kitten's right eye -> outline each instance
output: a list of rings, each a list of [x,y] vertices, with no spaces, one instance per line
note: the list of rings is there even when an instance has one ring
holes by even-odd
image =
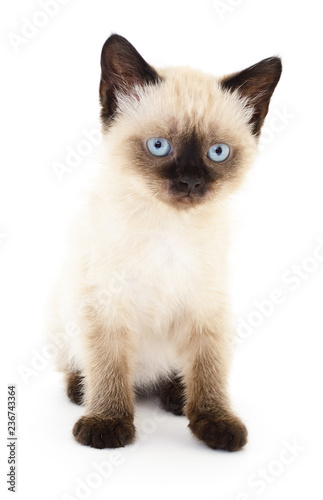
[[[148,139],[146,144],[147,146],[148,151],[153,155],[159,157],[167,156],[171,151],[171,145],[166,139],[157,137],[158,138],[152,138]]]

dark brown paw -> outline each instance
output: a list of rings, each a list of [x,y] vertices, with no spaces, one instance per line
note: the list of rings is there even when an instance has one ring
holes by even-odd
[[[67,376],[67,395],[71,402],[76,403],[74,404],[83,405],[84,389],[83,383],[85,377],[81,376],[79,372],[75,372],[77,373],[69,373]]]
[[[79,419],[74,426],[73,430],[73,434],[76,440],[81,444],[101,449],[104,448],[115,448],[122,447],[133,442],[135,438],[135,429],[132,418],[122,419],[116,419],[108,418],[96,415],[91,416],[84,416]]]
[[[185,403],[185,389],[180,377],[176,377],[171,381],[166,384],[161,393],[160,397],[163,408],[167,411],[171,412],[176,415],[183,415],[184,413],[183,411]]]
[[[235,416],[226,415],[222,417],[213,417],[207,414],[202,414],[197,416],[193,416],[190,420],[189,428],[197,438],[204,442],[210,447],[214,449],[218,449],[230,451],[238,451],[247,443],[247,430],[243,423]]]

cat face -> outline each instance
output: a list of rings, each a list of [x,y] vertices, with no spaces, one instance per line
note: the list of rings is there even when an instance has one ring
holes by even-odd
[[[255,154],[258,135],[267,112],[270,98],[280,77],[281,65],[279,58],[268,59],[238,74],[218,80],[214,77],[188,68],[167,68],[157,72],[148,65],[129,42],[117,35],[112,35],[104,45],[101,58],[102,74],[100,89],[103,128],[109,139],[117,163],[122,166],[122,172],[148,192],[158,199],[178,209],[184,209],[212,201],[223,192],[231,192],[239,185]]]

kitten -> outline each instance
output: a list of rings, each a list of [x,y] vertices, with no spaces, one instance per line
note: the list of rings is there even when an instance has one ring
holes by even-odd
[[[255,155],[259,134],[268,109],[270,99],[281,75],[281,60],[276,57],[266,59],[242,71],[220,79],[185,67],[154,70],[125,38],[114,34],[108,38],[102,49],[100,94],[104,149],[104,163],[96,179],[87,204],[75,223],[70,251],[55,297],[52,334],[56,339],[72,320],[78,325],[75,335],[65,336],[57,362],[66,375],[68,397],[77,404],[85,403],[85,415],[74,425],[73,434],[78,442],[97,448],[125,446],[135,440],[134,413],[135,393],[152,390],[159,391],[163,407],[173,413],[186,415],[192,434],[212,448],[237,451],[247,442],[247,429],[231,409],[227,386],[231,347],[227,281],[228,224],[227,219],[227,199],[240,185]]]

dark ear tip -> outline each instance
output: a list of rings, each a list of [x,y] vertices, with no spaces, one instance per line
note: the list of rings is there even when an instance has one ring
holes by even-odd
[[[274,71],[275,73],[276,71],[276,86],[280,79],[282,72],[283,67],[282,64],[282,60],[280,57],[276,56],[271,58]]]
[[[280,57],[276,56],[272,56],[262,60],[258,63],[255,64],[249,68],[248,67],[248,71],[249,69],[253,70],[254,68],[261,72],[264,71],[269,71],[279,73],[283,72],[282,71],[282,61]]]
[[[271,75],[272,79],[272,83],[276,86],[280,79],[282,71],[282,62],[281,58],[277,56],[273,56],[265,59],[261,61],[248,69],[252,70],[255,68],[258,74],[263,74]]]
[[[108,48],[110,49],[111,47],[116,46],[114,47],[121,46],[127,46],[131,45],[127,39],[120,35],[115,33],[112,33],[107,39],[103,45],[102,50],[102,54],[105,53]]]
[[[277,56],[272,56],[274,57],[270,57],[262,61],[266,66],[268,70],[273,72],[280,76],[282,72],[282,60],[281,58]]]
[[[282,60],[281,58],[277,56],[272,56],[274,57],[268,58],[271,60],[274,67],[281,72],[282,70]]]
[[[121,52],[119,51],[123,49],[121,48],[129,47],[130,43],[123,37],[122,36],[115,33],[112,33],[107,39],[103,45],[101,52],[101,66],[102,70],[106,67],[109,60],[110,59],[109,54],[115,52]]]

